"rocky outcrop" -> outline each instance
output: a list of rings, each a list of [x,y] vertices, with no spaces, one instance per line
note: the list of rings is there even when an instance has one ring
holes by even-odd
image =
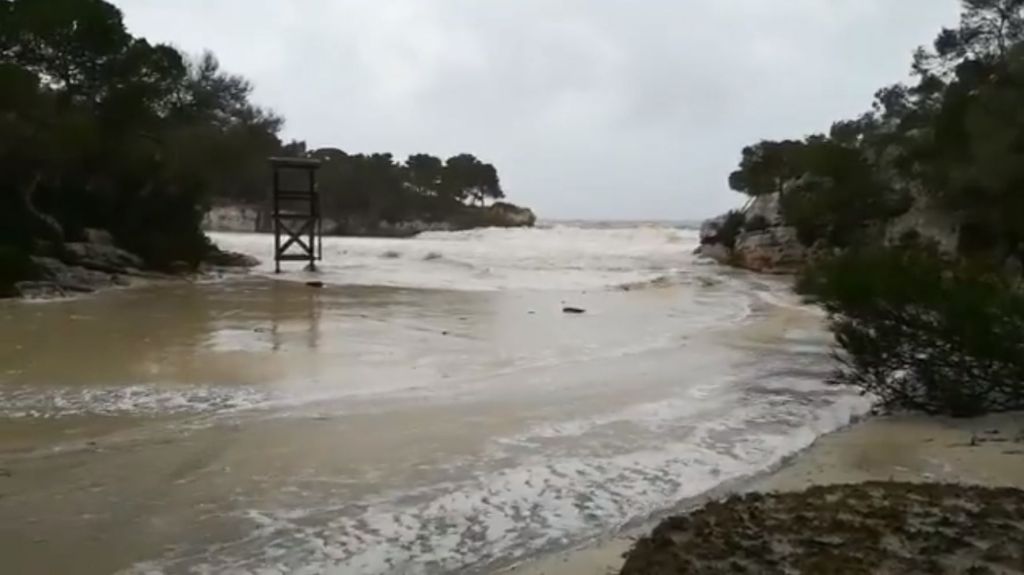
[[[55,283],[47,281],[22,281],[14,284],[15,295],[20,298],[29,300],[56,299],[66,297],[68,294],[65,290]]]
[[[503,202],[484,207],[466,206],[438,219],[414,219],[392,222],[357,214],[339,220],[324,218],[322,222],[324,233],[329,235],[409,238],[427,232],[450,232],[485,227],[533,227],[538,219],[532,210]],[[273,231],[271,215],[264,208],[249,204],[217,206],[211,209],[204,218],[203,226],[206,231],[241,232],[253,232],[268,233]]]
[[[701,244],[697,252],[701,256],[726,264],[761,273],[778,274],[789,274],[797,272],[808,257],[808,249],[800,243],[795,228],[784,226],[778,194],[771,194],[753,199],[739,214],[728,214],[707,220],[702,224],[700,232]]]
[[[168,280],[177,276],[194,275],[197,271],[195,266],[184,262],[175,262],[164,268],[166,274],[147,270],[146,263],[138,256],[115,245],[113,236],[104,230],[86,230],[84,236],[89,241],[64,243],[38,242],[31,254],[21,256],[25,263],[13,274],[13,279],[0,284],[0,297],[21,297],[27,299],[54,299],[78,293],[89,293],[113,287],[126,286],[141,280]],[[209,252],[197,272],[217,274],[240,268],[251,268],[260,265],[260,260],[246,254],[224,251],[215,248]],[[0,262],[0,272],[4,271],[4,262]],[[8,261],[8,268],[15,266]]]
[[[777,226],[758,231],[742,232],[738,237],[732,255],[732,263],[738,267],[762,273],[779,274],[792,274],[798,271],[807,259],[808,251],[800,242],[795,228],[782,226]]]
[[[236,252],[226,251],[216,249],[206,256],[204,264],[208,266],[223,268],[253,268],[260,265],[260,260],[250,255]]]
[[[57,244],[41,242],[35,250],[35,254],[28,257],[29,267],[25,274],[31,281],[21,281],[13,283],[13,292],[7,294],[29,299],[53,299],[77,293],[89,293],[113,287],[131,285],[132,278],[153,277],[157,274],[143,271],[145,263],[140,257],[116,246],[112,236],[104,230],[86,230],[85,237],[91,241]]]
[[[54,258],[42,257],[31,257],[32,261],[41,279],[57,286],[65,292],[89,293],[104,288],[128,285],[129,281],[124,277],[133,273],[127,268],[121,268],[119,272],[113,273],[76,265],[70,265]],[[106,270],[114,269],[105,265]]]
[[[138,256],[113,245],[83,242],[73,242],[64,244],[61,258],[65,263],[91,270],[112,273],[127,273],[140,270],[145,266],[144,261]]]
[[[34,256],[29,257],[35,276],[33,280],[14,283],[15,293],[26,299],[47,299],[65,296],[76,293],[91,293],[102,289],[131,285],[132,278],[151,277],[155,274],[142,271],[144,263],[138,256],[112,245],[100,243],[76,242],[65,244],[58,250],[60,257]],[[102,240],[102,235],[94,237]]]
[[[742,211],[742,224],[738,231],[729,229],[729,215],[723,215],[703,222],[700,233],[701,243],[698,254],[722,263],[762,273],[785,274],[795,273],[820,250],[802,245],[794,228],[785,225],[778,194],[770,194],[753,199]],[[910,210],[890,221],[872,226],[873,240],[888,245],[897,245],[910,241],[931,243],[936,246],[942,254],[952,255],[958,252],[962,224],[956,215],[934,206],[925,193],[914,193]]]
[[[532,227],[536,224],[537,218],[533,211],[528,208],[526,208],[503,202],[498,202],[493,205],[483,209],[482,217],[482,221],[494,227]]]
[[[933,244],[942,254],[953,255],[958,251],[962,221],[954,214],[938,208],[923,194],[917,193],[911,207],[907,212],[888,223],[884,231],[886,245],[897,245],[909,239],[920,240]]]
[[[781,201],[781,194],[776,193],[757,197],[751,201],[744,211],[747,223],[762,221],[763,225],[772,226],[782,226],[784,223],[780,201]]]
[[[236,232],[246,232],[250,233],[262,231],[267,231],[270,225],[269,217],[260,206],[245,204],[215,206],[204,216],[203,229],[207,231]]]

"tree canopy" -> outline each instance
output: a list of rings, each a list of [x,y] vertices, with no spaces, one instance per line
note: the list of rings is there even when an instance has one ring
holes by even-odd
[[[495,167],[465,153],[445,160],[420,153],[399,164],[390,154],[351,155],[330,147],[310,152],[302,141],[282,142],[278,135],[284,120],[252,102],[250,81],[223,70],[213,53],[191,57],[168,45],[151,43],[128,32],[119,9],[105,0],[0,0],[0,171],[0,254],[21,254],[0,261],[17,261],[20,267],[29,255],[59,251],[64,242],[81,240],[89,228],[108,229],[121,246],[138,253],[153,266],[199,262],[211,247],[200,228],[202,217],[213,201],[267,203],[270,178],[268,156],[306,156],[324,159],[322,185],[330,216],[341,219],[352,215],[390,220],[442,218],[472,203],[479,205],[505,197]]]
[[[281,120],[248,102],[252,86],[238,77],[222,72],[211,54],[192,60],[173,48],[133,37],[125,28],[120,10],[103,0],[5,0],[0,5],[0,120],[3,124],[0,159],[6,178],[0,184],[1,219],[0,242],[28,247],[33,239],[44,238],[53,242],[78,239],[88,227],[108,228],[121,243],[159,265],[176,261],[197,262],[208,247],[199,225],[210,192],[254,185],[255,162],[280,146],[276,135]]]
[[[841,247],[850,242],[866,227],[889,220],[909,207],[911,198],[921,194],[965,221],[966,242],[1006,253],[1024,254],[1024,224],[1018,215],[1024,212],[1024,0],[963,0],[963,14],[958,28],[941,30],[932,47],[919,49],[914,58],[915,84],[885,87],[877,93],[872,110],[855,119],[835,123],[828,135],[815,135],[800,141],[763,142],[744,149],[739,168],[729,179],[732,189],[754,196],[785,191],[782,202],[785,219],[800,229],[806,242],[825,239]]]
[[[833,382],[854,385],[880,399],[881,406],[963,416],[1024,407],[1024,302],[1020,265],[1024,252],[1024,0],[963,0],[963,14],[958,28],[942,30],[931,47],[918,50],[913,61],[914,83],[887,87],[878,92],[871,110],[857,118],[835,123],[828,135],[815,135],[798,142],[763,142],[744,151],[739,169],[729,180],[733,188],[752,196],[779,192],[783,218],[805,244],[825,244],[803,271],[799,289],[826,308],[840,350]],[[961,226],[956,253],[940,252],[936,247],[912,238],[896,242],[877,233],[916,202],[924,202]]]

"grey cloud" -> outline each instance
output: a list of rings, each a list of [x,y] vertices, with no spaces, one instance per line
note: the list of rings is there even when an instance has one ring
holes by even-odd
[[[497,164],[512,200],[533,206],[545,217],[644,218],[699,218],[731,207],[742,199],[727,190],[726,179],[744,145],[761,138],[793,137],[827,129],[831,121],[866,111],[876,88],[905,78],[913,48],[930,41],[941,26],[956,22],[957,0],[341,0],[254,1],[250,0],[119,0],[133,32],[195,52],[212,48],[227,68],[250,77],[257,84],[256,98],[287,117],[286,136],[355,151],[392,151],[399,156],[422,151],[443,155],[468,151]]]

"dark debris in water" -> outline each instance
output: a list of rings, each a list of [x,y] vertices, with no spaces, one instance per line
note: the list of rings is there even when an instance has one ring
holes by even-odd
[[[660,524],[651,536],[641,539],[627,557],[622,575],[665,575],[738,573],[761,574],[901,574],[914,573],[955,574],[1024,574],[1024,490],[932,484],[866,483],[817,487],[801,493],[777,494],[751,494],[713,503],[692,514],[669,519]]]

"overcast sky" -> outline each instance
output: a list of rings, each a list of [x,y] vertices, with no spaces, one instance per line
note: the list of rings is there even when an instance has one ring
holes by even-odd
[[[744,145],[765,138],[796,137],[827,129],[832,121],[866,111],[876,88],[905,79],[914,47],[931,41],[942,26],[956,23],[958,0],[117,0],[133,33],[192,52],[212,49],[227,69],[248,76],[256,85],[255,99],[286,117],[285,137],[306,140],[312,147],[335,146],[350,152],[391,152],[401,158],[420,151],[445,156],[465,151],[497,165],[510,200],[528,205],[547,218],[690,219],[716,214],[743,201],[729,190],[726,181]]]

